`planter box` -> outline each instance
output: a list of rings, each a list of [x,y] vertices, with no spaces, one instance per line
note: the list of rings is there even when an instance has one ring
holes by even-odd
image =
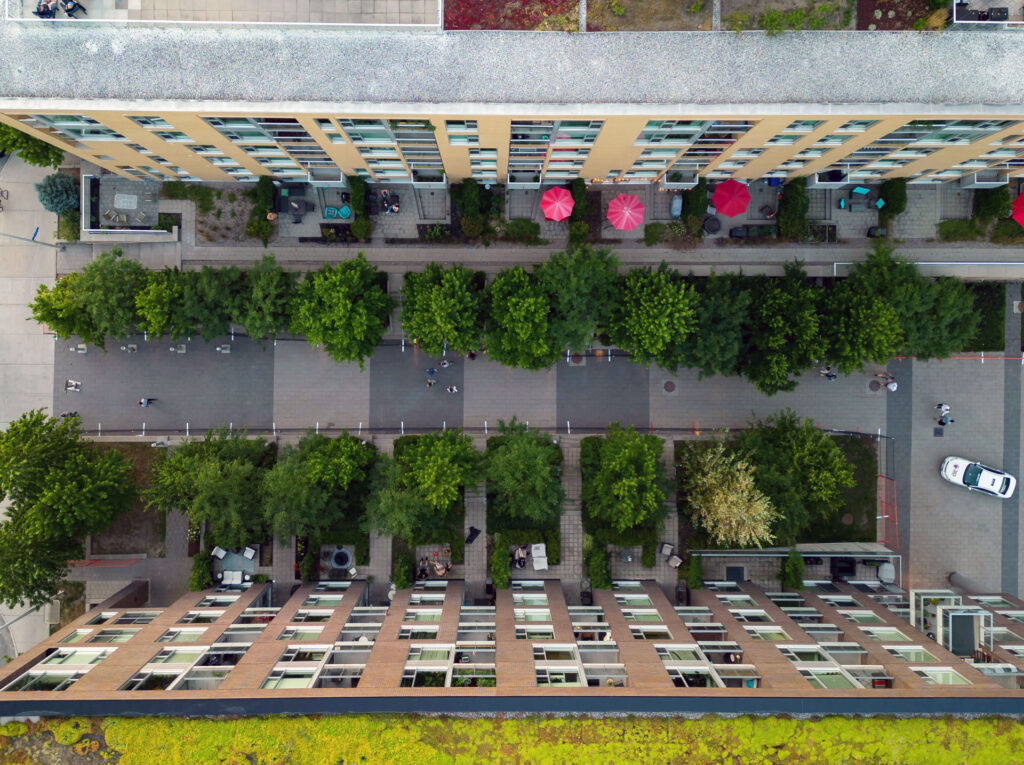
[[[358,238],[353,235],[349,224],[328,224],[320,223],[321,240],[330,244],[350,244],[359,242]]]

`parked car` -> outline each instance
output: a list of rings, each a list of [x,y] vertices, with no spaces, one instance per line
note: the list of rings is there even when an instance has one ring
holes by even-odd
[[[670,214],[673,219],[676,219],[681,217],[683,206],[683,198],[682,194],[674,194],[670,203]]]
[[[960,486],[1004,499],[1012,496],[1016,486],[1016,479],[1007,473],[961,457],[949,456],[943,462],[940,468],[940,475],[946,480]]]
[[[731,228],[728,235],[732,238],[749,238],[764,237],[777,238],[778,234],[778,226],[774,224],[749,224]]]

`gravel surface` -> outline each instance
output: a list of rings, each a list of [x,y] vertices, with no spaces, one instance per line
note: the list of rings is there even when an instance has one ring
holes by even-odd
[[[976,111],[985,103],[985,113],[1020,111],[1024,64],[1017,34],[1002,31],[953,34],[842,32],[803,32],[770,37],[758,32],[577,34],[497,32],[413,33],[365,33],[304,29],[267,29],[46,24],[8,22],[0,25],[0,109],[18,109],[22,103],[50,99],[114,100],[122,110],[126,101],[168,102],[167,109],[182,108],[182,101],[269,103],[275,111],[308,110],[315,103],[340,111],[359,111],[359,102],[435,109],[438,104],[536,104],[571,113],[582,105],[602,105],[614,113],[649,113],[648,104],[665,104],[675,113],[718,111],[763,113],[777,105],[805,105],[812,113],[848,111],[842,105],[879,104],[881,112],[904,113]]]

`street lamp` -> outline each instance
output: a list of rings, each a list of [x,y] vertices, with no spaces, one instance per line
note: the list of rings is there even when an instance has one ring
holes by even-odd
[[[0,232],[0,236],[3,236],[28,243],[37,244],[43,246],[51,247],[59,251],[63,251],[65,245],[60,245],[37,240],[36,237],[39,232],[39,227],[36,227],[32,237],[28,238],[23,237],[7,233]]]

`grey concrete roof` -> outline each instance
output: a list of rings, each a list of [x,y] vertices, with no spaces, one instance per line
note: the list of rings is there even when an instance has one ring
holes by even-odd
[[[298,28],[158,27],[6,22],[0,25],[0,107],[17,108],[18,102],[57,99],[181,102],[265,102],[286,110],[293,103],[419,105],[465,104],[516,105],[537,104],[543,111],[559,105],[600,105],[627,113],[642,104],[662,104],[683,110],[721,105],[732,111],[748,104],[760,112],[778,110],[778,105],[879,104],[886,111],[1024,111],[1024,61],[1019,34],[1005,31],[960,33],[807,32],[768,37],[760,33],[622,33],[616,34],[343,32]]]

